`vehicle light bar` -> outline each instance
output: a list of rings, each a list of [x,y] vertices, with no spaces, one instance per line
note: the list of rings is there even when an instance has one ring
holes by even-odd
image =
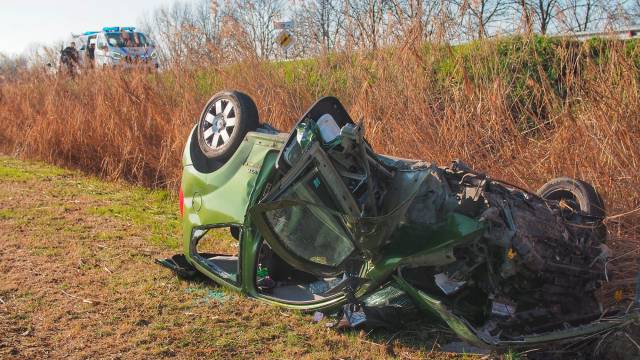
[[[111,32],[128,31],[135,31],[135,27],[119,27],[115,26],[117,27],[104,27],[103,30],[105,32]]]

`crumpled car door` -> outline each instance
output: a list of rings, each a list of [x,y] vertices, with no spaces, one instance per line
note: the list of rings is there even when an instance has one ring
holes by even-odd
[[[313,144],[303,156],[271,192],[259,203],[250,210],[251,218],[264,238],[278,255],[294,267],[321,276],[330,276],[339,274],[352,268],[353,263],[358,260],[357,252],[353,240],[353,235],[348,225],[358,214],[358,207],[348,190],[338,175],[324,152],[320,148],[318,144]]]

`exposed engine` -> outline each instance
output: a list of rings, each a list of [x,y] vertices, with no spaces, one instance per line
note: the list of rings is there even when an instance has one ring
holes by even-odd
[[[565,188],[551,197],[535,194],[477,172],[457,160],[449,167],[440,167],[428,162],[395,158],[376,154],[365,140],[361,126],[349,123],[333,130],[333,137],[324,138],[322,127],[317,128],[312,119],[298,124],[296,140],[283,151],[286,165],[305,164],[312,158],[323,168],[333,168],[345,186],[336,186],[332,189],[341,201],[345,221],[353,234],[354,243],[358,250],[352,261],[342,268],[352,277],[365,261],[376,263],[386,256],[402,257],[398,267],[399,274],[413,286],[433,295],[455,314],[467,321],[489,338],[514,339],[522,335],[561,329],[571,325],[582,324],[603,315],[594,294],[605,277],[605,264],[610,250],[604,245],[606,230],[602,222],[604,215],[601,200],[591,185],[574,179],[566,179],[587,188],[600,211],[594,214],[583,210],[574,190]],[[463,223],[472,223],[475,228],[463,236],[454,224],[461,214]]]
[[[404,276],[412,282],[432,291],[439,290],[449,301],[454,312],[472,321],[491,336],[500,332],[505,336],[548,330],[599,316],[600,310],[594,295],[604,277],[604,264],[609,251],[604,243],[606,232],[600,219],[590,217],[562,202],[545,200],[539,196],[474,172],[461,163],[455,162],[452,166],[433,173],[447,190],[442,192],[456,200],[457,206],[453,211],[478,219],[487,225],[484,234],[470,243],[454,249],[455,261],[445,265],[433,267],[425,266],[404,270]]]

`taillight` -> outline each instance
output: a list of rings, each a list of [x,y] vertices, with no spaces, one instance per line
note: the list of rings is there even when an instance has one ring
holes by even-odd
[[[181,217],[185,216],[184,215],[184,196],[183,191],[181,186],[180,185],[179,194],[179,208]]]

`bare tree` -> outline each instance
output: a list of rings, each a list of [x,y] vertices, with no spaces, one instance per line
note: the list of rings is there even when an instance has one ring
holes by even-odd
[[[606,0],[559,0],[558,22],[563,31],[581,32],[598,29],[603,23],[608,3]]]
[[[201,42],[210,46],[218,46],[219,42],[222,19],[224,12],[222,8],[217,0],[200,0],[200,2],[195,4],[192,9],[193,17],[193,25],[195,26],[202,37],[200,41]]]
[[[484,38],[490,35],[494,26],[497,28],[499,23],[504,20],[504,16],[508,14],[510,0],[451,0],[452,4],[457,8],[462,19],[462,24],[465,29],[467,34],[474,38]]]
[[[220,35],[223,13],[219,7],[217,0],[200,0],[196,3],[176,2],[169,6],[161,6],[153,12],[153,16],[140,19],[141,30],[150,34],[156,43],[157,49],[164,60],[182,63],[199,63],[211,61],[211,56],[220,45]]]
[[[348,36],[354,40],[357,45],[374,50],[377,49],[383,36],[383,30],[386,17],[391,7],[391,0],[345,0],[344,12],[348,19],[345,30]]]
[[[296,32],[298,37],[305,40],[312,53],[316,53],[334,50],[338,44],[341,27],[340,25],[343,21],[345,16],[341,10],[343,9],[343,0],[305,0],[296,10]]]
[[[513,20],[519,18],[527,32],[545,34],[555,31],[583,31],[598,28],[604,25],[631,24],[640,17],[640,0],[403,0],[299,0],[287,2],[280,0],[202,0],[192,3],[185,0],[155,10],[152,17],[144,19],[142,28],[156,39],[161,57],[182,64],[197,64],[211,62],[230,62],[249,57],[274,60],[280,51],[274,43],[275,28],[274,22],[283,20],[282,15],[292,16],[296,23],[293,32],[299,40],[287,52],[294,56],[311,56],[334,50],[360,48],[374,50],[389,44],[419,44],[426,40],[460,41],[491,36],[517,25]]]
[[[628,13],[629,13],[631,18],[632,18],[639,23],[640,23],[640,0],[632,0],[628,5]]]
[[[604,17],[602,23],[605,28],[608,27],[616,29],[626,26],[637,26],[640,22],[640,13],[634,11],[634,6],[640,3],[638,0],[633,1],[627,0],[617,0],[604,3],[603,9],[602,9]]]
[[[235,26],[239,26],[243,29],[243,33],[247,36],[249,41],[253,44],[255,52],[254,55],[260,58],[266,59],[273,58],[275,51],[273,38],[275,31],[274,22],[281,18],[283,10],[283,6],[281,0],[236,0],[232,3],[234,8],[229,12],[235,22]]]
[[[517,4],[522,13],[523,21],[528,32],[533,32],[535,31],[545,36],[549,31],[558,9],[558,0],[517,0]]]
[[[446,2],[442,0],[391,0],[391,11],[394,21],[392,31],[403,37],[407,35],[413,36],[419,35],[421,39],[431,39],[439,31],[438,27],[442,25],[444,20],[448,18],[443,10],[446,10]]]
[[[177,2],[170,6],[163,6],[155,10],[151,17],[146,18],[141,21],[142,29],[150,34],[156,40],[157,49],[165,61],[173,60],[178,61],[186,54],[186,42],[183,36],[182,30],[185,24],[190,21],[190,12],[187,4]]]

